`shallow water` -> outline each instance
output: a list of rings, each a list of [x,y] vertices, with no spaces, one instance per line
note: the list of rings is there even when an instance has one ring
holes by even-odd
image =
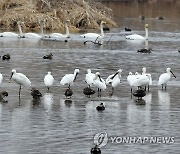
[[[163,143],[122,143],[118,142],[112,143],[110,139],[106,146],[101,148],[103,154],[136,153],[179,153],[180,139],[180,135],[179,131],[180,125],[180,99],[179,95],[180,83],[180,65],[179,61],[180,53],[178,52],[180,39],[179,27],[170,26],[165,27],[167,21],[158,21],[154,19],[150,26],[148,46],[154,50],[149,54],[136,53],[138,49],[144,48],[145,42],[126,41],[124,36],[128,33],[122,30],[122,27],[114,29],[107,33],[102,46],[95,45],[90,43],[84,45],[83,40],[79,38],[79,34],[73,34],[69,42],[20,39],[0,38],[0,51],[1,55],[8,53],[11,55],[11,61],[0,61],[0,71],[4,77],[3,82],[0,86],[1,91],[4,90],[8,91],[9,95],[6,99],[9,103],[0,103],[0,153],[16,153],[20,154],[29,153],[35,153],[88,154],[90,150],[94,145],[93,138],[96,133],[107,132],[108,136],[127,137],[173,137],[175,142],[167,144]],[[82,92],[86,84],[84,80],[87,68],[91,68],[93,72],[99,71],[104,79],[121,68],[122,72],[121,85],[115,89],[114,95],[110,98],[111,87],[102,92],[102,97],[98,98],[97,93],[90,98],[85,97]],[[146,67],[148,72],[152,74],[153,84],[144,99],[146,103],[145,105],[138,105],[135,100],[130,94],[130,88],[126,80],[129,71],[136,72],[141,72],[142,67]],[[30,88],[22,87],[21,99],[18,98],[18,90],[19,86],[14,82],[8,83],[13,68],[22,73],[26,74],[31,81],[33,86],[37,88],[42,92],[43,96],[40,101],[33,100],[30,94]],[[75,68],[79,68],[80,72],[76,81],[72,87],[74,94],[71,99],[65,99],[64,92],[67,87],[59,84],[60,79],[67,73],[73,73]],[[156,85],[160,74],[164,73],[167,67],[171,67],[176,76],[176,79],[172,77],[169,83],[166,92]],[[43,81],[44,77],[50,70],[55,79],[54,85],[48,93]],[[106,104],[106,109],[102,112],[97,112],[95,107],[102,102]],[[42,57],[50,52],[54,55],[52,60],[44,60]],[[131,32],[144,35],[143,28],[136,28]],[[138,18],[124,20],[133,20],[141,26],[141,22]],[[163,30],[156,24],[160,22],[163,27]],[[178,20],[176,24],[180,24]],[[152,28],[157,26],[158,28]]]

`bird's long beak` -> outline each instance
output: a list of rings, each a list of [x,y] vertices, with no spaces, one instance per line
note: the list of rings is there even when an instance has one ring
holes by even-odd
[[[78,73],[77,72],[73,81],[75,81],[77,77]]]
[[[114,78],[118,73],[117,71],[114,75],[114,76],[111,77],[111,79],[115,79]]]
[[[171,71],[170,71],[175,78],[176,78],[175,74]]]
[[[99,78],[102,83],[102,81],[100,75],[98,75]]]
[[[13,71],[10,77],[9,82],[10,84],[11,80],[11,79],[13,75]]]

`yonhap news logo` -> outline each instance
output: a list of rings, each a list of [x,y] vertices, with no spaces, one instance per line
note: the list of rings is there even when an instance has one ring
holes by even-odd
[[[175,143],[175,137],[167,136],[148,136],[144,137],[140,136],[108,136],[108,133],[106,132],[101,132],[94,135],[94,144],[100,147],[106,146],[108,143],[117,144],[171,144]]]

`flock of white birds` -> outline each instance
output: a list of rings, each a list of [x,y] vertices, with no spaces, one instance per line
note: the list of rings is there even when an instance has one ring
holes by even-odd
[[[101,93],[101,90],[105,90],[107,86],[107,85],[111,85],[112,89],[112,95],[114,91],[114,88],[120,85],[121,79],[121,74],[122,70],[120,69],[115,73],[111,75],[105,80],[101,77],[99,72],[93,73],[92,73],[90,69],[87,69],[87,73],[85,76],[85,83],[86,81],[88,87],[90,87],[94,86],[98,88],[98,93]],[[137,73],[133,74],[130,71],[129,74],[127,77],[127,80],[131,89],[131,93],[133,87],[141,88],[143,87],[152,85],[152,80],[151,75],[150,73],[146,73],[146,69],[144,66],[142,69],[142,74]],[[19,95],[20,97],[21,87],[22,86],[32,87],[31,86],[31,81],[24,74],[16,72],[15,68],[14,70],[13,68],[12,73],[10,78],[10,82],[12,78],[20,87],[19,88]],[[75,69],[73,74],[67,74],[61,79],[60,84],[63,85],[68,85],[69,90],[77,78],[79,71],[79,69]],[[166,89],[167,84],[171,77],[171,73],[176,79],[176,77],[172,71],[171,72],[171,68],[167,68],[166,71],[166,73],[161,74],[159,78],[158,85],[161,86]],[[54,81],[54,77],[52,76],[51,72],[48,72],[46,76],[45,74],[44,81],[44,83],[48,90],[49,92],[49,88],[53,86]],[[3,76],[0,72],[0,83],[1,85],[3,78]]]
[[[100,91],[106,89],[106,85],[111,85],[112,87],[112,95],[114,91],[114,88],[118,86],[120,83],[122,70],[120,69],[114,74],[110,75],[106,80],[100,77],[100,73],[98,72],[94,73],[93,74],[89,68],[85,77],[86,84],[90,87],[93,85],[98,88],[98,92],[102,92]],[[23,23],[21,22],[17,22],[19,30],[19,34],[18,34],[11,32],[4,32],[0,34],[1,37],[10,37],[31,38],[36,38],[40,39],[51,38],[69,38],[70,36],[68,26],[69,20],[65,21],[66,34],[57,33],[53,33],[49,35],[44,35],[43,33],[44,21],[40,22],[41,31],[41,35],[34,33],[23,33],[22,31],[22,27]],[[131,88],[131,93],[132,91],[132,87],[139,87],[148,86],[152,85],[152,81],[151,74],[147,73],[146,72],[146,68],[142,68],[142,74],[136,73],[133,75],[130,71],[128,77],[127,75],[127,80]],[[20,85],[19,91],[19,95],[20,97],[21,86],[31,86],[31,82],[30,81],[25,75],[21,73],[17,73],[13,68],[11,77],[16,83]],[[60,82],[61,85],[65,85],[67,84],[69,89],[76,79],[79,72],[79,69],[75,69],[74,73],[72,74],[66,74],[62,79]],[[171,70],[171,68],[167,68],[166,73],[163,73],[159,78],[159,80],[158,85],[162,85],[162,88],[167,86],[167,82],[169,81],[171,77],[171,72],[175,78],[176,77]],[[80,36],[86,39],[100,39],[104,37],[103,27],[104,21],[102,21],[100,25],[101,34],[93,33],[87,33]],[[149,25],[147,23],[145,26],[145,37],[144,37],[140,35],[134,34],[126,36],[126,39],[135,40],[137,39],[142,40],[147,40],[148,38],[148,29]],[[54,81],[54,77],[52,76],[51,72],[47,72],[49,73],[44,77],[44,83],[48,90],[52,86]],[[0,84],[1,84],[3,77],[1,73],[0,76]]]

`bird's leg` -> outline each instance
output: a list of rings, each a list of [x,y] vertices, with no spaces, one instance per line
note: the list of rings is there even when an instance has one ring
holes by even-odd
[[[164,85],[165,89],[166,92],[166,88],[167,86],[165,83],[165,87]]]
[[[112,96],[114,93],[114,88],[112,86],[112,93],[110,95]]]
[[[163,88],[163,83],[162,85],[162,90]]]
[[[69,90],[70,88],[70,83],[68,86]]]
[[[99,93],[100,93],[99,90],[100,91],[98,87],[98,98],[99,96],[100,98]]]
[[[144,90],[146,91],[146,85]]]
[[[19,91],[19,99],[20,97],[21,86],[20,84]]]
[[[47,87],[47,91],[49,92],[49,87]]]
[[[100,90],[100,98],[101,96],[101,88]]]
[[[148,86],[148,93],[149,91],[149,84]]]

